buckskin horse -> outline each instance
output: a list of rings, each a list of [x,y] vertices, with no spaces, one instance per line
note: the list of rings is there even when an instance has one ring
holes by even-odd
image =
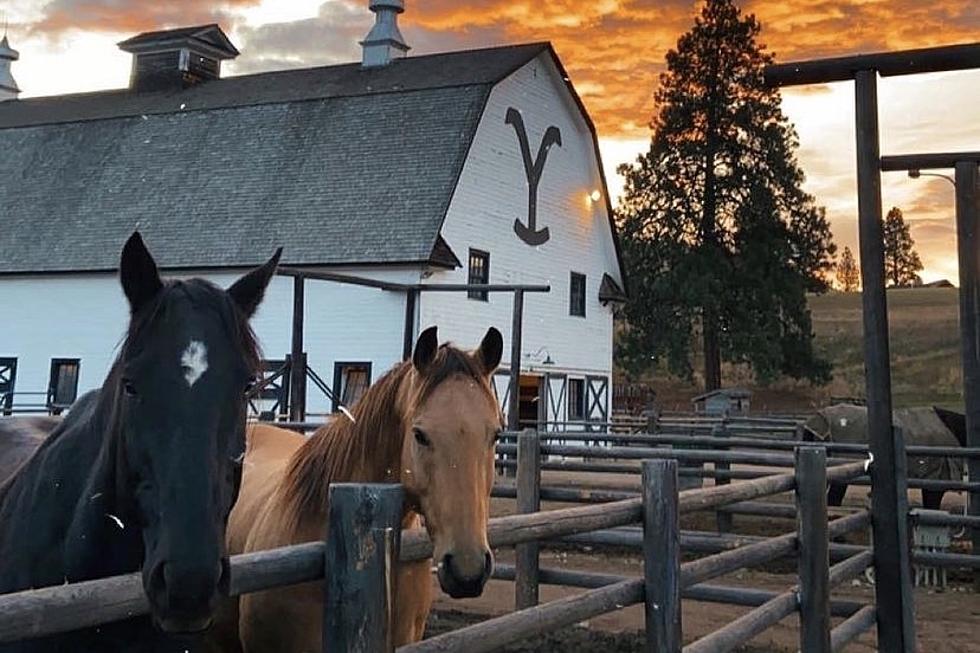
[[[229,521],[228,546],[230,554],[248,552],[322,539],[326,528],[329,484],[336,482],[375,482],[402,483],[406,494],[403,527],[419,526],[421,517],[431,537],[441,588],[455,598],[479,596],[491,572],[493,563],[487,537],[490,496],[494,478],[494,445],[503,420],[489,382],[502,354],[502,335],[491,327],[473,354],[439,343],[435,326],[420,334],[411,360],[400,363],[378,380],[352,408],[351,418],[340,416],[307,439],[293,432],[265,425],[250,428],[241,495]],[[322,583],[307,584],[242,596],[237,604],[230,600],[215,626],[224,651],[295,653],[321,650]],[[399,565],[395,585],[394,613],[396,645],[417,641],[422,637],[431,603],[431,560]]]
[[[224,290],[204,280],[163,281],[138,232],[126,242],[121,256],[120,280],[132,314],[120,351],[101,389],[79,401],[35,453],[0,489],[0,592],[11,592],[140,571],[152,615],[70,634],[0,646],[0,651],[88,652],[196,650],[201,641],[192,636],[210,625],[220,590],[228,583],[228,568],[224,551],[225,525],[240,484],[240,463],[245,443],[245,394],[255,376],[259,355],[248,321],[258,306],[277,265],[280,252]]]

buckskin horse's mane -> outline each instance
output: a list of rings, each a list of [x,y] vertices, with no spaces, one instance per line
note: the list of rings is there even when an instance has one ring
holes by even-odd
[[[212,308],[216,310],[232,341],[238,342],[250,371],[254,373],[259,368],[260,354],[256,338],[247,318],[221,289],[209,282],[201,279],[167,280],[161,290],[132,316],[116,357],[104,382],[101,390],[85,394],[74,404],[66,417],[43,442],[33,456],[39,455],[57,444],[65,434],[85,426],[102,430],[105,438],[115,438],[118,429],[115,407],[118,402],[118,380],[122,373],[122,362],[132,353],[138,352],[140,337],[167,309],[170,304],[181,297],[186,297],[195,306]],[[19,472],[0,485],[0,505],[7,494],[19,475]],[[85,400],[91,396],[93,404],[89,405]],[[19,471],[23,471],[28,468],[26,462]]]
[[[289,462],[281,487],[285,510],[284,521],[293,529],[301,520],[320,514],[326,509],[329,485],[334,482],[383,479],[392,480],[399,478],[398,469],[390,469],[391,462],[400,460],[404,430],[399,405],[401,394],[414,368],[412,361],[403,361],[391,369],[369,388],[351,410],[353,420],[340,416],[316,431],[301,447]],[[458,376],[479,383],[491,393],[485,373],[474,356],[448,344],[442,344],[423,374],[416,374],[419,384],[406,399],[414,405],[420,404],[440,385],[450,378]]]

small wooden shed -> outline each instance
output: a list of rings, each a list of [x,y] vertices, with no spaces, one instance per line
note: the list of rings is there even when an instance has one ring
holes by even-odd
[[[706,393],[696,397],[692,401],[695,413],[712,416],[742,416],[749,415],[752,392],[743,388],[723,388]]]

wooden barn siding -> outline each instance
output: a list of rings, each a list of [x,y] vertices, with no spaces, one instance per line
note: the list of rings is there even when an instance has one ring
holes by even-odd
[[[598,289],[604,272],[619,281],[619,271],[604,201],[588,202],[587,195],[602,186],[589,131],[550,60],[543,55],[498,84],[491,94],[441,232],[464,265],[462,269],[434,274],[428,282],[466,283],[469,248],[490,252],[490,283],[549,283],[552,293],[525,296],[523,352],[530,355],[544,346],[556,365],[543,368],[544,352],[532,362],[525,358],[522,369],[566,373],[572,378],[612,374],[612,311],[598,301]],[[451,294],[422,294],[419,310],[420,329],[436,323],[442,336],[469,348],[476,344],[491,324],[501,330],[505,340],[505,366],[508,360],[513,299],[509,293],[491,293],[487,303]],[[513,228],[515,217],[526,222],[528,197],[527,180],[515,129],[504,121],[509,106],[520,110],[526,127],[532,158],[536,157],[544,133],[551,124],[560,127],[563,145],[552,147],[540,181],[538,195],[538,228],[549,227],[551,239],[539,247],[531,247],[518,238]],[[586,319],[569,315],[570,271],[587,274]]]
[[[4,306],[4,335],[0,342],[0,357],[18,357],[16,391],[46,391],[51,357],[81,358],[79,394],[99,386],[115,356],[128,318],[127,306],[114,274],[0,278],[0,305]],[[333,381],[334,361],[371,361],[375,379],[401,359],[404,300],[403,294],[324,282],[307,281],[305,346],[311,367],[330,385]],[[292,303],[292,279],[277,277],[272,283],[265,300],[252,322],[266,358],[281,359],[289,352]],[[339,271],[402,282],[419,282],[419,271],[411,268],[353,269]],[[326,412],[331,405],[310,383],[308,393],[308,412]],[[238,273],[196,273],[225,288],[239,277]]]

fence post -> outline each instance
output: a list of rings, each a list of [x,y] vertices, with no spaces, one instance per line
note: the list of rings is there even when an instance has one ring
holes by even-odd
[[[830,632],[832,628],[830,618],[829,551],[827,511],[826,451],[823,447],[803,446],[796,449],[795,459],[798,554],[800,629],[800,650],[809,653],[830,653]]]
[[[730,533],[733,529],[733,517],[732,513],[715,510],[717,529],[719,533]],[[724,421],[712,427],[712,431],[711,436],[719,438],[726,438],[730,436]],[[713,467],[716,472],[720,471],[725,472],[730,471],[731,467],[730,463],[726,462],[714,462]],[[722,485],[728,485],[732,481],[728,478],[722,478],[716,475],[714,482],[715,486]],[[718,451],[729,451],[728,447],[717,446]]]
[[[645,598],[646,644],[647,653],[680,653],[682,644],[680,577],[680,550],[678,496],[678,462],[672,459],[643,461],[642,465]]]
[[[904,435],[900,427],[892,426],[894,461],[894,497],[882,497],[883,501],[894,502],[894,512],[898,516],[894,540],[886,542],[875,539],[873,543],[875,559],[876,593],[884,573],[891,571],[878,568],[882,549],[889,548],[888,557],[898,559],[897,577],[888,584],[898,585],[898,595],[890,601],[892,615],[882,610],[881,600],[876,602],[879,640],[883,639],[881,631],[887,631],[888,640],[907,642],[907,648],[901,650],[910,652],[915,650],[914,621],[914,600],[911,555],[911,537],[908,524],[909,517],[907,471],[907,457],[905,451]],[[888,472],[879,469],[877,474],[873,468],[879,464],[876,458],[872,466],[872,500],[877,492],[884,492],[885,488],[875,487],[875,481]],[[878,519],[879,515],[873,511],[872,521]],[[888,619],[883,624],[881,619]]]
[[[540,437],[538,431],[531,429],[525,429],[518,434],[516,485],[516,494],[517,512],[522,514],[538,512],[540,508]],[[516,562],[515,579],[515,602],[516,610],[521,610],[537,605],[539,597],[539,543],[535,541],[515,545]]]
[[[398,558],[403,501],[403,491],[400,485],[342,483],[331,485],[329,492],[329,515],[326,541],[323,628],[323,650],[353,653],[390,653],[393,649],[393,598],[395,565]]]

